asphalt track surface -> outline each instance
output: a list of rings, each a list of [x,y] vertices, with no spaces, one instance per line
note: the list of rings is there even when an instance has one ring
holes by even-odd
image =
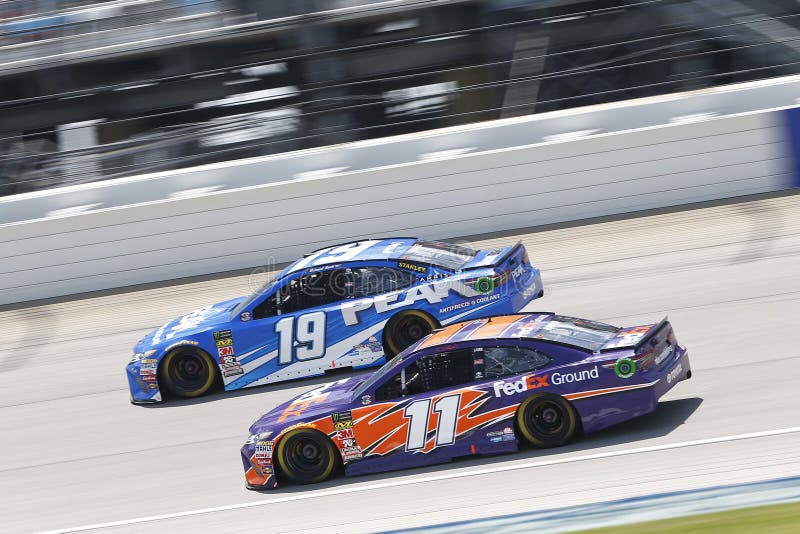
[[[130,405],[123,369],[135,341],[170,318],[211,302],[246,293],[257,280],[242,275],[0,310],[3,343],[0,347],[0,532],[84,529],[102,532],[137,532],[148,529],[166,532],[354,532],[404,528],[603,501],[648,494],[800,475],[800,195],[791,194],[533,232],[513,232],[462,240],[478,247],[522,239],[544,276],[547,295],[529,307],[629,325],[658,320],[668,313],[680,342],[688,347],[695,377],[671,390],[654,414],[581,439],[568,447],[487,458],[472,458],[437,467],[333,480],[317,486],[291,487],[260,493],[245,490],[238,450],[253,419],[276,404],[330,378],[280,384],[192,401],[145,407]]]

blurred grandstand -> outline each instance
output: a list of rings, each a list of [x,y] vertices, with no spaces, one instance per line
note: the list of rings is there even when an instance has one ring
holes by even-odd
[[[800,62],[800,13],[796,0],[647,0],[633,1],[543,0],[297,0],[281,2],[249,0],[21,0],[0,2],[0,195],[417,131],[798,73]]]

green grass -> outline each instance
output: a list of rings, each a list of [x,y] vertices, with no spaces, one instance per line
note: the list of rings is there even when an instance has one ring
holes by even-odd
[[[581,531],[582,534],[636,534],[641,533],[656,534],[800,534],[800,502],[740,509],[707,514],[674,518],[663,520],[610,527]]]

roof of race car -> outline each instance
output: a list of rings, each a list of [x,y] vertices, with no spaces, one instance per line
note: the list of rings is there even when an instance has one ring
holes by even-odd
[[[601,323],[577,318],[559,316],[551,312],[540,312],[483,318],[453,324],[436,331],[414,348],[414,352],[432,346],[469,341],[523,338],[555,343],[591,351],[598,350],[616,336],[619,328]],[[569,332],[570,324],[576,329],[572,333],[584,334],[576,336],[565,336],[563,332]]]
[[[475,341],[489,339],[498,339],[528,337],[537,332],[546,321],[554,315],[553,313],[539,313],[537,314],[520,314],[476,319],[450,325],[435,332],[418,346],[417,350],[437,345],[467,341]]]
[[[306,255],[287,267],[278,275],[279,279],[297,271],[317,267],[328,266],[340,263],[394,259],[412,261],[416,263],[441,266],[417,257],[413,254],[416,247],[438,247],[444,253],[463,253],[465,258],[459,268],[470,269],[492,265],[497,258],[508,251],[511,247],[506,247],[490,250],[477,251],[451,244],[432,241],[425,241],[412,237],[399,237],[397,238],[369,239],[341,244],[323,248]]]
[[[371,239],[346,243],[323,248],[315,251],[294,262],[280,273],[279,278],[306,268],[329,265],[342,262],[382,260],[400,255],[411,247],[418,239],[414,238],[399,238],[395,239]]]

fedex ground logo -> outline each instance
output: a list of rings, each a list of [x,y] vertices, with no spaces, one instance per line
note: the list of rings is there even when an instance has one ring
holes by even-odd
[[[497,381],[493,383],[494,393],[495,397],[499,397],[512,395],[543,387],[551,386],[548,381],[549,375],[529,375],[514,381]]]

